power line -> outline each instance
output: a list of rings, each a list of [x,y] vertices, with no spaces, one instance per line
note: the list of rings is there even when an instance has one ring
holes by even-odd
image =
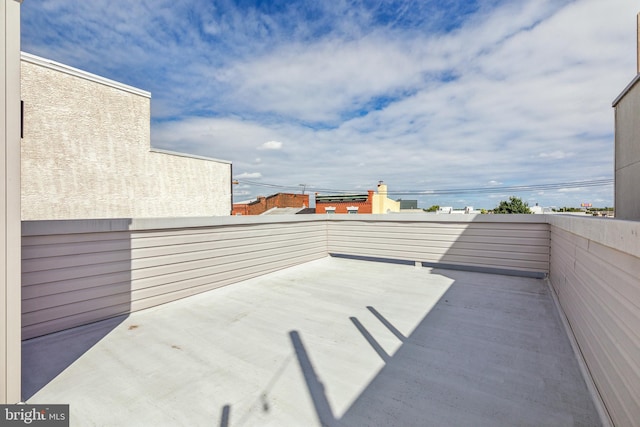
[[[516,193],[568,189],[610,186],[614,184],[614,179],[600,179],[598,180],[590,180],[556,183],[533,184],[527,185],[478,187],[464,188],[411,190],[405,190],[389,191],[387,195],[402,196],[410,195],[417,196],[441,196],[448,195],[502,193],[507,192]],[[295,191],[300,189],[300,185],[282,185],[259,182],[247,180],[238,180],[240,183],[253,186],[284,190]],[[355,194],[362,193],[362,190],[329,189],[309,185],[305,187],[310,191],[321,193],[348,194]]]

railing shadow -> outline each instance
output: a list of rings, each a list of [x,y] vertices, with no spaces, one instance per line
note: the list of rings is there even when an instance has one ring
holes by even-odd
[[[325,388],[316,372],[298,331],[291,331],[289,335],[302,372],[317,415],[321,425],[324,427],[334,427],[338,425],[325,393]]]
[[[91,324],[23,341],[22,346],[22,389],[23,401],[31,398],[34,394],[51,381],[119,325],[127,319],[127,314]]]
[[[330,405],[321,373],[316,369],[299,333],[291,330],[289,335],[319,421],[324,426],[414,426],[440,426],[447,425],[470,426],[561,425],[572,422],[581,425],[600,425],[597,413],[589,405],[591,398],[586,388],[567,337],[559,326],[554,305],[544,281],[527,278],[510,278],[504,282],[499,276],[457,271],[435,270],[432,272],[450,277],[454,282],[408,336],[404,336],[392,322],[372,306],[367,306],[368,311],[402,343],[395,353],[389,354],[356,317],[349,318],[371,348],[384,362],[384,366],[364,388],[341,416],[336,417]]]
[[[132,304],[132,246],[131,219],[22,221],[22,312],[23,316],[21,353],[22,365],[22,400],[26,401],[66,369],[128,318]]]

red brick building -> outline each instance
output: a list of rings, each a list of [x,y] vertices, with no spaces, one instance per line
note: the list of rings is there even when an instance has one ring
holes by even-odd
[[[316,206],[315,210],[316,214],[323,214],[327,213],[332,214],[371,214],[372,212],[374,190],[369,190],[367,194],[342,195],[320,196],[316,196]]]
[[[260,196],[255,200],[244,202],[234,203],[232,214],[235,215],[259,215],[273,208],[304,208],[309,206],[309,195],[288,193],[278,193],[266,197]]]

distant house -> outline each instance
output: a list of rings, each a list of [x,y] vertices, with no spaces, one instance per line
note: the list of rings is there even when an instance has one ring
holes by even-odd
[[[315,208],[316,214],[372,214],[373,195],[375,191],[369,190],[367,194],[332,195],[328,195],[324,196],[316,195],[315,199],[316,203],[316,207]]]
[[[387,198],[388,191],[386,185],[381,182],[378,185],[378,193],[370,190],[365,194],[335,195],[316,195],[316,214],[383,214],[400,211],[400,202]]]
[[[467,206],[463,209],[455,209],[452,207],[439,207],[437,211],[435,212],[438,214],[476,214],[482,212],[480,211],[475,210],[473,206]]]
[[[232,215],[260,215],[275,208],[295,208],[300,210],[308,208],[309,204],[309,195],[305,194],[282,193],[278,193],[265,197],[260,195],[255,199],[234,203]],[[287,209],[286,213],[298,213]]]

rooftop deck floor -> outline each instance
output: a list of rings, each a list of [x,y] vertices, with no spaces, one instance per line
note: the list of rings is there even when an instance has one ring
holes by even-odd
[[[142,426],[310,426],[315,425],[350,426],[595,426],[601,424],[545,281],[534,279],[333,258],[326,258],[131,315],[23,342],[23,389],[29,403],[70,403],[72,426]]]

